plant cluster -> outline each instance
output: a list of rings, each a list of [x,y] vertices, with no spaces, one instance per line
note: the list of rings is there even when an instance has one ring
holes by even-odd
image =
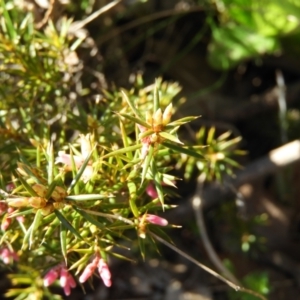
[[[1,2],[0,60],[2,64],[0,121],[1,143],[0,149],[1,169],[0,212],[1,216],[0,255],[3,264],[11,267],[10,279],[13,286],[5,295],[19,299],[59,299],[59,295],[53,295],[48,287],[59,280],[65,294],[70,296],[72,288],[91,280],[93,275],[100,276],[106,286],[111,286],[113,279],[109,269],[108,258],[114,256],[125,259],[130,259],[117,253],[117,248],[125,248],[124,241],[130,241],[133,249],[137,243],[144,258],[147,244],[155,248],[156,237],[169,240],[162,227],[171,225],[160,214],[171,207],[167,187],[176,188],[177,178],[172,171],[176,167],[185,166],[185,178],[189,179],[194,168],[204,173],[209,180],[220,179],[232,167],[238,165],[230,158],[240,138],[230,139],[230,133],[225,133],[216,139],[212,128],[206,138],[204,128],[197,134],[195,144],[184,144],[178,135],[179,127],[199,118],[195,116],[173,119],[181,102],[173,100],[181,88],[175,83],[170,83],[157,79],[154,84],[146,86],[138,75],[132,90],[111,89],[102,91],[84,103],[80,95],[71,93],[80,63],[75,51],[82,41],[70,34],[69,29],[72,21],[63,19],[58,28],[50,22],[42,32],[35,29],[31,14],[23,14],[14,9],[12,2],[7,3]]]

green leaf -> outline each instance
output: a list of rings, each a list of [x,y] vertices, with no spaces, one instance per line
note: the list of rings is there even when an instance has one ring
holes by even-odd
[[[216,132],[215,127],[211,127],[208,132],[207,139],[207,144],[210,145],[213,143],[214,140],[215,130]]]
[[[123,144],[125,148],[130,146],[130,139],[127,134],[125,127],[121,119],[120,120],[120,127],[122,138]],[[131,152],[127,152],[126,154],[129,159],[132,160],[133,158],[133,156]]]
[[[74,207],[74,208],[78,213],[79,214],[85,219],[89,222],[97,227],[102,230],[107,230],[107,227],[106,227],[93,217],[89,214],[83,210],[82,210],[78,208]]]
[[[142,257],[142,258],[145,262],[146,251],[144,250],[146,249],[145,244],[145,239],[141,238],[138,238],[139,246]]]
[[[140,112],[136,109],[136,105],[127,95],[124,90],[121,90],[121,91],[123,98],[127,103],[136,116],[137,117],[141,120],[143,119],[143,118]]]
[[[270,54],[274,53],[280,49],[278,38],[275,36],[265,36],[240,25],[229,23],[220,28],[213,26],[212,29],[212,39],[208,47],[208,61],[216,69],[226,70],[235,66],[243,60],[260,56],[264,54]]]
[[[86,253],[78,260],[68,268],[68,270],[72,270],[76,268],[78,268],[78,270],[81,270],[87,265],[88,261],[93,253],[93,250],[87,249],[85,250],[89,252],[87,253]]]
[[[55,215],[56,215],[59,220],[63,225],[64,226],[77,237],[81,240],[83,240],[83,239],[78,231],[76,230],[75,229],[69,222],[61,212],[57,210],[54,210]]]
[[[91,156],[94,150],[95,149],[92,149],[88,156],[85,159],[82,165],[78,171],[78,172],[75,177],[72,181],[67,191],[68,195],[76,185],[80,179],[86,167],[89,162]]]
[[[161,227],[150,224],[148,225],[151,230],[151,232],[155,233],[158,236],[172,244],[173,244],[173,242],[168,234],[166,234],[166,233]]]
[[[57,185],[57,182],[55,181],[53,181],[50,185],[47,190],[47,192],[45,196],[46,199],[49,199],[52,194],[52,193]]]
[[[131,181],[130,180],[127,184],[129,190],[129,194],[130,198],[129,201],[130,207],[132,212],[135,217],[139,217],[139,212],[135,202],[137,198],[137,189],[135,183]]]
[[[46,243],[50,241],[56,228],[57,228],[60,223],[59,219],[57,218],[56,218],[45,228],[47,228],[45,233],[44,236],[42,243],[46,242]]]
[[[154,147],[152,144],[149,146],[149,150],[147,155],[144,161],[143,165],[142,176],[142,180],[141,182],[143,183],[145,178],[150,164],[153,157],[154,151]]]
[[[237,168],[241,168],[241,165],[239,163],[232,159],[228,157],[225,157],[223,160],[223,161],[232,166]]]
[[[226,141],[223,142],[218,144],[219,150],[222,151],[223,151],[233,146],[238,144],[242,139],[241,137],[236,137],[236,138]]]
[[[104,199],[110,198],[114,198],[116,196],[110,195],[92,194],[83,194],[79,195],[70,195],[64,198],[67,200],[76,201],[94,201]]]
[[[139,134],[139,139],[141,140],[146,137],[151,135],[155,132],[151,129],[149,130],[148,130],[144,132]]]
[[[163,209],[164,209],[164,194],[162,186],[162,177],[160,173],[158,171],[156,165],[156,161],[155,163],[154,158],[151,163],[151,170],[153,174],[153,180],[158,196],[159,199]]]
[[[142,119],[138,118],[135,117],[128,114],[122,113],[118,113],[116,112],[117,115],[122,117],[128,119],[135,124],[136,124],[136,123],[141,125],[147,128],[151,128],[151,125],[150,125]]]
[[[15,42],[17,37],[17,33],[15,27],[7,10],[5,5],[5,1],[1,1],[2,11],[6,27],[7,32],[13,42]]]
[[[63,256],[66,264],[67,266],[67,241],[66,243],[67,237],[67,231],[65,225],[64,227],[62,223],[61,222],[60,229],[60,241],[62,253]]]
[[[246,27],[264,36],[276,36],[286,34],[297,28],[299,24],[300,12],[300,6],[298,1],[288,0],[283,1],[279,0],[264,0],[263,5],[260,0],[245,1],[245,0],[234,1],[225,0],[229,3],[226,7],[232,19],[238,22],[238,24]]]
[[[31,249],[31,247],[34,241],[34,234],[35,234],[37,229],[39,229],[39,226],[43,217],[42,212],[41,214],[41,209],[38,209],[36,212],[34,220],[32,224],[32,225],[29,237],[29,249]]]
[[[36,183],[42,183],[41,179],[37,176],[36,177],[36,173],[32,171],[32,166],[31,168],[30,164],[22,153],[22,151],[18,149],[16,150],[18,151],[21,163],[18,163],[19,168],[22,169],[23,169],[24,172],[35,180]],[[36,150],[34,150],[34,153],[36,153]]]
[[[201,154],[192,150],[194,149],[191,147],[182,147],[175,144],[173,144],[169,143],[165,141],[161,143],[163,144],[162,145],[166,147],[179,153],[183,153],[196,158],[203,160],[204,158],[205,157]]]
[[[54,177],[54,157],[53,146],[52,142],[49,142],[47,149],[48,163],[48,184],[49,186],[52,182]]]
[[[155,113],[160,107],[159,91],[158,89],[159,79],[156,79],[155,82],[154,90],[153,101],[153,113]]]
[[[169,129],[170,129],[174,127],[182,125],[188,123],[197,119],[202,116],[188,116],[190,117],[185,117],[177,120],[170,123],[164,128]]]
[[[31,196],[36,197],[38,196],[36,192],[33,189],[27,182],[19,172],[17,172],[17,176],[20,181],[27,191]]]
[[[9,214],[10,219],[11,218],[14,218],[19,216],[28,215],[32,214],[34,211],[33,207],[32,209],[29,209],[25,211],[14,211],[13,213]]]
[[[27,230],[24,236],[22,245],[21,250],[25,250],[26,249],[28,245],[28,241],[30,237],[33,226],[33,223],[32,223]]]
[[[160,136],[163,138],[175,143],[183,144],[177,137],[166,132],[163,131],[159,133],[159,137]]]
[[[142,144],[138,144],[124,148],[119,149],[111,152],[103,156],[102,159],[114,156],[128,152],[130,152],[140,149],[142,146]]]
[[[225,132],[217,137],[217,141],[220,142],[224,140],[227,140],[232,134],[232,132],[230,131],[226,131],[228,132]]]

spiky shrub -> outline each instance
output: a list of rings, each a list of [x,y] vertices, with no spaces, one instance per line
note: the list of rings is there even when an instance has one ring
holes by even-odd
[[[100,125],[102,117],[107,124],[101,135],[95,132],[80,135],[79,142],[60,147],[60,151],[54,150],[53,142],[35,143],[36,148],[29,151],[20,151],[20,160],[10,182],[6,182],[2,194],[2,249],[6,249],[8,259],[18,260],[21,265],[25,263],[45,276],[44,285],[48,286],[59,277],[67,295],[71,288],[76,285],[69,272],[73,272],[77,275],[81,274],[78,281],[85,282],[93,273],[98,267],[100,275],[107,286],[111,284],[110,277],[106,262],[108,254],[113,255],[114,249],[128,230],[136,230],[142,254],[144,255],[144,245],[147,239],[152,239],[151,232],[161,235],[158,226],[166,226],[168,221],[156,215],[158,211],[168,209],[169,205],[165,204],[165,195],[163,185],[174,185],[176,178],[168,173],[169,169],[164,160],[164,155],[179,152],[184,152],[200,158],[201,155],[184,147],[175,133],[180,125],[194,119],[194,116],[171,122],[172,104],[161,110],[158,89],[154,88],[153,102],[140,103],[140,98],[129,96],[124,92],[118,112],[104,112],[98,121]],[[15,295],[18,291],[12,290],[7,295]],[[150,108],[154,113],[148,113]],[[41,284],[40,289],[46,288]]]
[[[16,266],[9,276],[14,287],[7,292],[7,296],[23,299],[59,299],[49,291],[48,287],[58,279],[66,295],[71,294],[71,288],[90,279],[97,270],[105,285],[111,286],[111,276],[107,262],[109,255],[121,257],[116,251],[117,247],[121,247],[124,240],[132,239],[134,244],[137,240],[141,253],[145,257],[145,244],[154,245],[155,237],[167,238],[160,227],[168,225],[168,221],[156,214],[172,207],[166,203],[166,185],[175,186],[176,178],[170,174],[175,161],[182,160],[182,154],[195,158],[189,162],[194,164],[203,159],[202,150],[197,146],[185,146],[176,135],[180,126],[198,117],[187,117],[177,120],[171,120],[180,102],[172,106],[171,101],[180,89],[177,84],[169,84],[158,80],[152,85],[145,87],[139,76],[132,90],[102,91],[102,99],[81,104],[70,99],[68,89],[72,84],[74,76],[66,59],[81,42],[70,39],[67,33],[70,21],[64,20],[59,31],[50,23],[42,33],[35,30],[30,20],[31,16],[15,14],[2,5],[1,10],[0,57],[4,74],[1,78],[1,93],[2,99],[0,119],[1,195],[0,209],[1,217],[0,255],[4,264]],[[136,232],[135,238],[130,233]]]

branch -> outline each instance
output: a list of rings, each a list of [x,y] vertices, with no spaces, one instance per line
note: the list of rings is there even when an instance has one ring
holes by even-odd
[[[239,281],[235,277],[223,264],[213,247],[208,236],[204,220],[203,213],[203,201],[202,197],[203,185],[205,179],[202,173],[198,178],[196,191],[194,197],[193,195],[192,203],[195,216],[200,235],[205,249],[212,263],[214,264],[218,271],[231,281],[237,285],[240,285]]]

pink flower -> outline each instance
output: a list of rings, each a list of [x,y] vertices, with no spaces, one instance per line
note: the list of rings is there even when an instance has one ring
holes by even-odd
[[[23,216],[17,216],[16,218],[19,223],[24,223],[25,221],[25,217]]]
[[[150,181],[146,189],[146,193],[153,199],[154,199],[158,198],[158,194],[155,188],[153,183],[151,182]]]
[[[68,271],[65,266],[61,268],[60,277],[60,284],[61,286],[64,290],[65,295],[68,296],[71,294],[71,288],[75,288],[76,287],[76,283],[73,277]]]
[[[58,152],[58,156],[56,159],[55,163],[62,163],[66,165],[67,166],[66,169],[68,170],[72,170],[72,159],[70,154],[65,154],[65,152],[61,151]],[[73,155],[74,162],[76,167],[79,169],[83,163],[84,162],[84,158],[81,156],[79,156]]]
[[[57,280],[59,276],[59,270],[56,266],[56,268],[53,268],[44,276],[43,281],[45,287],[48,287],[49,286]]]
[[[141,138],[142,146],[141,153],[141,157],[140,157],[142,160],[145,159],[149,151],[149,148],[151,144],[151,137],[149,136],[145,136],[147,137]],[[137,124],[138,127],[141,132],[141,134],[147,131],[147,128],[139,124]]]
[[[14,183],[10,183],[6,185],[6,191],[9,193],[13,191],[15,187],[15,184]]]
[[[91,263],[87,265],[80,277],[79,280],[82,283],[92,276],[96,268],[98,268],[98,270],[99,274],[105,285],[105,286],[110,287],[112,283],[111,280],[111,274],[108,266],[106,262],[100,256],[98,252],[95,257]]]
[[[73,155],[73,159],[76,167],[78,169],[82,166],[85,160],[88,156],[90,153],[92,149],[90,138],[91,139],[90,133],[86,135],[80,135],[81,141],[81,155]],[[65,152],[61,151],[59,151],[55,163],[60,163],[64,164],[67,171],[71,171],[72,169],[72,159],[70,154],[66,154]],[[81,178],[82,178],[84,182],[86,182],[92,177],[93,173],[93,169],[92,165],[88,164],[85,169],[83,173]]]
[[[19,259],[19,257],[17,253],[7,248],[4,248],[0,250],[0,257],[4,263],[5,264],[9,264],[13,262],[14,261],[18,261]]]
[[[168,221],[167,220],[156,215],[148,214],[147,214],[145,218],[145,220],[149,222],[150,223],[161,226],[166,226],[168,225]]]
[[[12,222],[14,220],[10,217],[10,213],[11,214],[15,211],[14,208],[10,207],[8,207],[6,203],[4,203],[0,202],[0,215],[6,212],[6,213],[2,219],[1,228],[2,231],[6,231]],[[25,219],[25,217],[23,216],[17,216],[16,218],[18,222],[23,223],[24,223]]]
[[[111,274],[108,266],[106,262],[101,258],[98,264],[98,270],[99,274],[102,279],[105,286],[110,287],[112,283],[111,280]]]
[[[3,217],[1,225],[1,229],[2,231],[6,231],[12,222],[13,221],[9,216],[9,214],[13,212],[15,210],[11,207],[8,207],[7,212],[7,214]]]
[[[99,255],[96,255],[92,262],[88,264],[79,278],[79,282],[83,283],[90,278],[93,274],[95,270],[96,269],[100,259]]]
[[[146,193],[153,199],[154,199],[158,198],[158,194],[156,189],[153,183],[153,181],[149,181],[149,182],[146,188]],[[171,180],[167,178],[164,178],[164,179],[161,183],[162,186],[171,186],[176,188],[175,181],[176,180]]]
[[[2,215],[7,212],[8,207],[7,203],[1,201],[0,204],[0,215]]]
[[[76,283],[73,277],[68,271],[64,264],[61,264],[51,269],[44,277],[44,286],[48,287],[49,286],[53,283],[59,278],[60,278],[60,284],[61,286],[64,290],[65,295],[68,296],[71,294],[71,288],[75,288],[76,287]]]

